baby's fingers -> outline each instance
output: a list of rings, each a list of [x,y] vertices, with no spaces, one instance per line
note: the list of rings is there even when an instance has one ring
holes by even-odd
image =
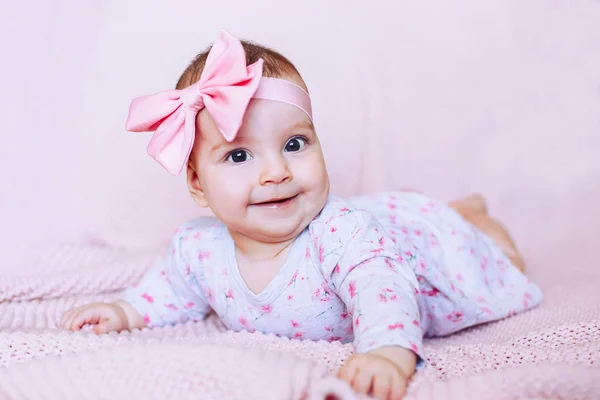
[[[100,334],[107,333],[113,331],[118,331],[122,329],[120,322],[114,319],[109,319],[103,321],[94,327],[93,330],[95,333]]]
[[[84,308],[77,312],[73,317],[67,329],[76,330],[80,330],[84,325],[89,324],[95,325],[99,323],[103,319],[102,314],[98,308],[94,307],[87,307],[89,308]]]
[[[377,375],[373,380],[372,394],[374,398],[381,400],[389,400],[387,399],[393,400],[389,396],[393,381],[391,376],[386,374],[387,375]]]
[[[350,360],[343,365],[338,372],[338,378],[350,384],[351,384],[353,378],[356,372],[357,367],[356,366],[357,364],[350,359]]]
[[[364,369],[365,365],[362,365],[363,368],[359,367],[356,371],[351,384],[354,389],[357,393],[369,394],[371,390],[374,374],[370,371],[368,366]]]
[[[78,309],[79,308],[73,308],[64,313],[59,323],[59,326],[64,329],[67,329],[67,323]]]
[[[389,395],[390,393],[389,400],[398,400],[402,399],[405,393],[407,385],[407,378],[402,375],[392,375],[391,381],[391,385]]]

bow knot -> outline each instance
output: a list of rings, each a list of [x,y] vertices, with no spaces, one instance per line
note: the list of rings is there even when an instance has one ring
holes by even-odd
[[[205,107],[203,96],[202,92],[197,85],[192,85],[182,90],[180,95],[182,103],[185,106],[190,110],[197,113]]]

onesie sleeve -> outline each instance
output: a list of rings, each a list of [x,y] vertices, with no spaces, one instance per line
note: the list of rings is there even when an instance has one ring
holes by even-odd
[[[192,253],[188,239],[192,232],[190,227],[179,229],[172,241],[168,254],[149,270],[139,283],[127,289],[122,293],[121,298],[133,306],[144,319],[148,327],[173,325],[191,320],[202,320],[210,311],[210,306],[206,300],[199,283],[202,279],[202,266],[192,265],[190,254]]]
[[[417,281],[410,263],[415,262],[417,255],[414,249],[398,255],[395,245],[376,219],[365,211],[342,208],[340,215],[331,217],[314,230],[315,234],[314,241],[318,253],[317,257],[329,285],[345,304],[348,312],[353,317],[354,344],[357,353],[364,353],[380,347],[395,346],[410,349],[423,359],[422,346],[422,334],[418,304],[416,299]]]

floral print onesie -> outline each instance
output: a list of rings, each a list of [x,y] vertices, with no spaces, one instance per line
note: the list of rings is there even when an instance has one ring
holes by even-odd
[[[174,236],[169,254],[145,275],[139,284],[125,291],[122,298],[134,306],[150,327],[201,320],[213,309],[229,329],[255,331],[300,339],[354,342],[357,352],[366,352],[382,346],[398,346],[411,349],[422,358],[422,337],[447,335],[470,326],[500,319],[536,306],[542,299],[541,290],[513,266],[493,241],[445,204],[417,193],[394,192],[343,200],[331,197],[321,212],[296,239],[281,270],[262,292],[255,294],[247,287],[238,270],[234,243],[223,223],[213,218],[200,218],[181,227]]]

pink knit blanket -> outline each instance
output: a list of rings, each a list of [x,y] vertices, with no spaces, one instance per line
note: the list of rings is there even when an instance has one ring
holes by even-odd
[[[135,399],[139,398],[208,399],[356,399],[349,387],[334,378],[334,372],[352,352],[352,346],[335,343],[297,341],[259,334],[227,332],[214,316],[201,323],[99,336],[87,331],[75,333],[57,330],[56,324],[65,310],[92,300],[108,300],[114,298],[121,289],[139,279],[156,255],[125,252],[101,248],[67,246],[47,255],[35,265],[0,277],[0,399]],[[406,399],[600,399],[600,278],[596,275],[567,277],[555,275],[540,282],[546,297],[542,307],[503,321],[474,328],[449,337],[426,341],[427,366],[415,375],[409,387]]]

